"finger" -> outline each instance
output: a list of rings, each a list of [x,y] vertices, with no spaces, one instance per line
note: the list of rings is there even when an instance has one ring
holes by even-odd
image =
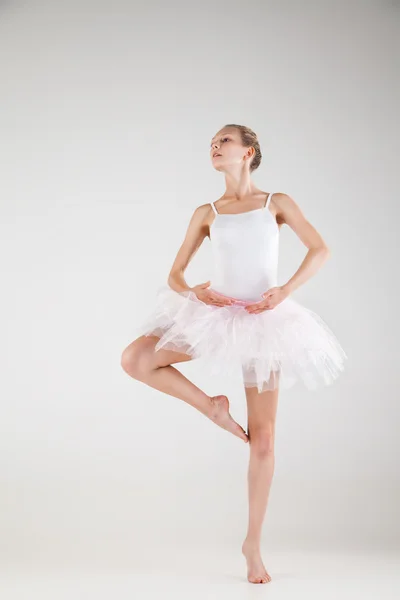
[[[252,304],[246,305],[247,308],[256,309],[257,309],[264,305],[260,302],[256,302],[258,303],[254,303]]]
[[[214,295],[214,294],[210,296],[212,298],[219,302],[226,304],[231,304],[233,300],[222,298],[218,295]]]
[[[222,306],[226,304],[225,300],[220,298],[219,296],[212,293],[208,293],[207,298],[208,302],[213,304]]]
[[[221,296],[214,292],[210,292],[210,298],[212,298],[217,301],[222,303],[225,305],[229,305],[233,303],[233,301],[228,298],[226,299],[221,297]]]
[[[268,309],[268,307],[264,305],[260,306],[255,306],[250,310],[247,311],[253,313],[258,313],[263,311],[267,309]],[[247,310],[247,307],[246,308]]]

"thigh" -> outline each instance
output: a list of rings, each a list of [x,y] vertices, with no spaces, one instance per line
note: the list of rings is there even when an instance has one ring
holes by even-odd
[[[149,369],[165,366],[176,363],[193,360],[193,357],[185,353],[167,349],[160,349],[155,352],[155,346],[160,338],[154,335],[144,336],[146,335],[141,335],[128,345],[123,352],[123,361],[130,363],[134,362],[144,364]]]

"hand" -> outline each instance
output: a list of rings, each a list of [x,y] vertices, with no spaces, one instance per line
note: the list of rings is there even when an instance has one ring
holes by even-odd
[[[290,294],[284,286],[278,286],[269,289],[268,291],[262,294],[263,300],[260,302],[245,305],[245,309],[251,314],[257,314],[266,310],[270,310],[274,308],[285,299]]]
[[[207,283],[199,284],[191,288],[191,291],[195,294],[197,298],[206,304],[221,306],[229,305],[233,304],[232,300],[224,298],[212,290],[208,288],[211,282],[207,281]]]

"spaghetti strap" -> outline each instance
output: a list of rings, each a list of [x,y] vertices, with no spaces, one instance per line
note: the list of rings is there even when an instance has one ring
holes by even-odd
[[[218,213],[214,204],[214,202],[212,202],[210,203],[216,215],[220,214]]]
[[[268,208],[270,203],[271,198],[273,194],[273,192],[270,192],[267,198],[266,205],[265,203],[265,208]]]

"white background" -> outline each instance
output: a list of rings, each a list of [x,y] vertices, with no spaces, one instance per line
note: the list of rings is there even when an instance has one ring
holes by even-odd
[[[322,316],[335,333],[349,356],[344,373],[332,386],[312,392],[297,387],[280,393],[276,437],[276,467],[263,534],[263,545],[270,550],[337,548],[339,553],[399,550],[399,471],[398,202],[399,2],[312,2],[130,2],[117,1],[21,2],[0,2],[1,245],[2,289],[0,509],[1,563],[5,569],[48,569],[62,566],[162,568],[155,548],[183,548],[188,556],[203,545],[207,553],[225,543],[236,557],[246,531],[248,446],[211,423],[189,405],[131,379],[120,367],[120,355],[151,308],[157,290],[165,281],[195,207],[218,198],[224,191],[224,176],[211,168],[209,141],[225,123],[241,123],[257,131],[264,159],[252,178],[262,190],[289,193],[331,248],[331,259],[293,297]],[[235,419],[246,424],[246,402],[241,382],[210,379],[198,360],[176,366],[209,394],[227,393]],[[307,250],[286,226],[281,231],[279,281],[283,284],[298,267]],[[189,285],[210,279],[211,244],[207,238],[186,272]]]

